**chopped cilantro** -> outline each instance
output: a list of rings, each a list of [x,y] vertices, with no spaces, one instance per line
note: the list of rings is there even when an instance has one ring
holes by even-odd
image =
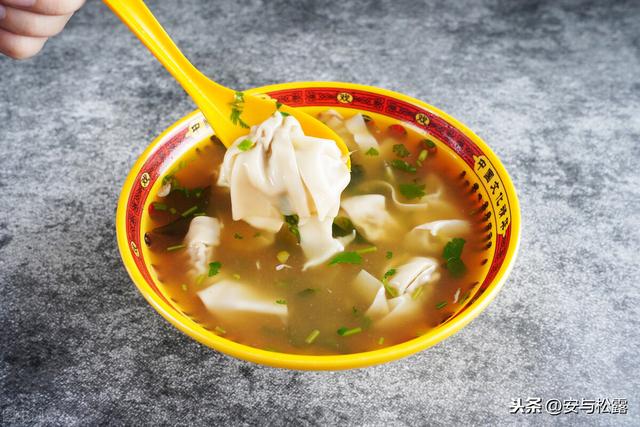
[[[422,198],[426,194],[424,190],[426,185],[421,185],[409,183],[404,184],[400,184],[399,189],[400,193],[406,198],[410,200],[416,198]]]
[[[403,158],[407,157],[411,154],[410,153],[407,149],[404,144],[394,144],[393,147],[393,152],[399,157]]]
[[[466,266],[460,258],[451,258],[447,260],[446,268],[448,269],[452,276],[457,277],[461,277],[466,271]]]
[[[285,214],[284,219],[287,224],[289,231],[296,237],[298,244],[300,241],[300,234],[298,226],[299,219],[298,215],[293,214],[295,215],[286,215]]]
[[[391,259],[393,256],[393,252],[391,251],[387,251],[385,256],[387,260],[388,259]]]
[[[283,104],[278,101],[276,101],[276,109],[278,109],[278,111]]]
[[[436,309],[440,309],[444,308],[447,304],[447,302],[446,301],[442,301],[435,305]]]
[[[329,265],[340,264],[362,264],[362,258],[360,254],[356,252],[341,252],[333,257],[329,263]]]
[[[466,267],[461,258],[463,248],[465,244],[465,240],[461,238],[453,238],[444,247],[442,256],[446,261],[446,267],[453,277],[461,277],[466,271]]]
[[[365,152],[365,155],[370,156],[377,156],[379,155],[379,151],[376,148],[372,147]]]
[[[214,276],[218,274],[222,265],[220,262],[216,261],[217,262],[213,262],[209,263],[209,267],[208,276],[210,277]]]
[[[290,113],[285,112],[281,111],[280,110],[280,114],[284,117],[290,116]]]
[[[443,257],[446,261],[451,258],[460,258],[465,244],[465,240],[461,238],[453,238],[446,244],[443,250]]]
[[[411,173],[415,173],[417,171],[416,167],[403,160],[395,159],[389,162],[390,165],[394,168],[403,171]]]
[[[240,117],[243,111],[244,103],[244,96],[243,92],[235,92],[234,96],[234,100],[230,103],[231,109],[230,119],[234,125],[238,125],[244,128],[250,128]]]
[[[396,274],[396,269],[392,269],[394,268],[390,269],[386,272],[384,274],[383,279],[388,279]]]
[[[348,336],[356,334],[362,332],[362,328],[360,327],[351,328],[351,329],[344,327],[342,327],[337,330],[337,334],[341,336]]]
[[[354,230],[354,226],[351,220],[348,217],[338,216],[333,220],[332,231],[332,237],[341,237],[346,236],[352,234],[353,230]]]

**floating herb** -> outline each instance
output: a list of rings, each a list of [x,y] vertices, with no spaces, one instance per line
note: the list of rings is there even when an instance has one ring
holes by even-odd
[[[220,335],[224,335],[228,332],[226,330],[219,326],[216,326],[214,330],[216,330],[214,331]]]
[[[378,340],[378,345],[383,345],[385,340],[385,338],[384,337],[380,337]]]
[[[421,150],[421,151],[418,156],[418,161],[421,162],[422,162],[427,158],[428,152],[427,150]]]
[[[389,163],[393,168],[410,173],[414,173],[417,171],[416,167],[403,160],[395,159],[389,162]]]
[[[377,156],[379,155],[379,151],[376,148],[372,147],[365,152],[365,155],[370,156]]]
[[[203,274],[196,276],[195,282],[196,286],[200,286],[202,284],[206,277],[204,274]]]
[[[187,217],[192,214],[196,212],[198,210],[198,206],[196,205],[195,205],[185,211],[180,215],[183,217]]]
[[[166,204],[158,202],[153,202],[152,204],[154,209],[158,211],[166,211],[168,210],[168,206]]]
[[[228,104],[231,106],[231,112],[230,119],[234,125],[238,125],[244,128],[250,128],[240,117],[243,111],[244,105],[244,96],[243,92],[235,92],[234,97],[234,101]]]
[[[289,231],[296,237],[298,244],[300,241],[300,234],[298,226],[299,220],[299,219],[298,215],[293,214],[295,215],[286,215],[285,214],[284,219],[287,224]]]
[[[422,198],[426,194],[424,190],[426,185],[421,185],[409,183],[399,185],[399,190],[402,195],[409,200],[417,198]]]
[[[329,265],[342,264],[362,264],[362,258],[360,254],[356,252],[341,252],[333,257],[329,263]]]
[[[387,259],[391,259],[393,256],[393,252],[391,251],[387,251],[385,257]]]
[[[436,148],[436,144],[432,141],[428,139],[424,139],[420,142],[428,149],[432,149]]]
[[[388,279],[395,275],[396,273],[396,269],[392,269],[394,268],[390,269],[384,273],[383,279]]]
[[[422,294],[424,290],[424,285],[423,285],[419,287],[411,294],[413,300],[417,300]]]
[[[305,343],[310,344],[312,344],[316,339],[319,336],[320,332],[318,329],[315,329],[306,337],[305,342]]]
[[[186,292],[188,289],[188,288],[187,284],[183,284],[185,283],[181,284],[181,289]]]
[[[280,110],[280,114],[285,118],[288,116],[290,116],[290,113],[285,112],[281,111]]]
[[[237,146],[237,148],[241,151],[245,152],[250,150],[251,149],[255,146],[255,142],[250,139],[243,139]]]
[[[394,144],[393,147],[392,151],[399,157],[403,158],[407,157],[411,154],[410,153],[407,149],[404,144]]]
[[[216,261],[217,262],[213,262],[209,263],[208,277],[209,276],[210,277],[214,276],[218,274],[222,265],[220,262]]]
[[[351,329],[344,327],[342,327],[337,330],[337,334],[344,337],[356,334],[362,332],[362,328],[360,327],[351,328]]]
[[[371,246],[366,248],[360,249],[355,251],[356,253],[361,255],[364,254],[375,252],[377,251],[377,247],[375,246]]]
[[[177,244],[179,245],[175,245],[167,247],[166,250],[167,252],[171,252],[183,249],[186,247],[184,244]]]
[[[236,232],[235,234],[234,232],[234,236],[233,234],[234,239],[238,239],[239,240],[243,239],[243,236],[240,234]]]
[[[275,304],[286,305],[287,303],[287,301],[283,299],[279,299],[275,301],[277,303]]]
[[[466,271],[466,267],[464,263],[461,259],[461,255],[465,244],[465,240],[461,238],[453,238],[444,247],[442,256],[446,261],[446,267],[453,277],[461,277]]]
[[[447,302],[445,301],[441,301],[443,302],[440,302],[435,306],[437,310],[444,308],[447,304]]]
[[[236,273],[232,275],[232,278],[236,280],[238,280],[242,277],[238,274]]]

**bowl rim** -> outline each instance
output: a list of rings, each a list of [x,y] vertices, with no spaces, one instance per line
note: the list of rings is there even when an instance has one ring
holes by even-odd
[[[198,325],[187,317],[178,313],[152,290],[135,264],[126,234],[126,209],[130,192],[145,161],[167,136],[200,113],[197,109],[176,121],[152,141],[138,158],[129,173],[122,187],[116,214],[116,232],[120,254],[126,269],[137,288],[151,306],[168,321],[181,331],[201,343],[223,353],[248,361],[273,367],[306,370],[337,370],[359,368],[397,360],[433,346],[463,328],[481,313],[495,297],[504,284],[515,262],[520,244],[520,211],[518,198],[511,178],[498,157],[486,143],[461,122],[435,107],[407,95],[385,89],[360,84],[326,81],[305,81],[269,85],[246,90],[245,93],[266,93],[315,87],[326,87],[359,90],[394,98],[417,106],[443,118],[479,146],[500,176],[509,199],[511,235],[503,263],[492,280],[479,297],[449,321],[414,339],[376,350],[342,355],[302,355],[269,351],[238,343],[211,333],[204,333]]]

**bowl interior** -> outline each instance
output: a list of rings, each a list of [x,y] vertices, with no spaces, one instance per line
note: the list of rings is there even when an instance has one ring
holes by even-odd
[[[311,356],[276,353],[250,347],[220,337],[192,319],[165,293],[153,270],[148,264],[148,250],[144,242],[147,205],[152,201],[150,195],[162,184],[160,179],[179,157],[200,141],[213,135],[213,131],[200,112],[195,112],[179,121],[157,138],[138,160],[125,183],[118,207],[117,222],[119,247],[126,267],[134,282],[152,306],[179,329],[203,343],[231,355],[258,363],[281,367],[307,369],[339,369],[365,366],[399,358],[431,346],[457,331],[483,310],[500,288],[514,260],[519,238],[519,207],[513,184],[499,160],[482,141],[462,124],[433,107],[400,94],[375,88],[351,84],[310,82],[285,84],[255,89],[247,92],[267,94],[283,103],[308,110],[311,114],[329,109],[360,111],[370,115],[382,115],[399,121],[438,140],[438,148],[454,158],[459,170],[458,181],[476,205],[475,219],[482,224],[483,235],[482,251],[481,280],[474,282],[466,303],[456,312],[444,319],[438,327],[424,335],[404,343],[370,352],[333,356]]]

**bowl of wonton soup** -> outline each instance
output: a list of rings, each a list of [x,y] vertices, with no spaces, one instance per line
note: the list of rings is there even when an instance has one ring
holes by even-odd
[[[434,107],[405,95],[369,86],[334,82],[300,82],[280,84],[253,89],[245,92],[264,95],[328,120],[359,114],[389,131],[406,129],[427,144],[412,157],[403,157],[403,148],[394,143],[394,166],[413,167],[436,151],[444,161],[457,195],[468,208],[468,219],[473,231],[465,246],[465,269],[468,280],[459,279],[446,297],[436,296],[428,309],[437,313],[429,316],[430,327],[408,331],[396,341],[393,330],[370,345],[355,345],[351,351],[338,346],[334,352],[292,351],[289,347],[271,348],[267,344],[252,345],[250,341],[236,340],[221,327],[204,322],[196,313],[204,308],[181,300],[179,293],[187,290],[187,283],[172,283],[156,264],[161,263],[153,252],[148,231],[153,220],[150,212],[168,208],[156,200],[162,192],[170,172],[190,167],[180,160],[204,141],[215,140],[212,130],[199,111],[195,111],[173,124],[152,142],[135,163],[125,182],[119,199],[116,222],[119,249],[125,266],[132,280],[152,307],[182,332],[213,349],[244,360],[275,367],[310,370],[336,370],[363,367],[392,361],[431,347],[462,328],[484,310],[503,285],[515,260],[520,238],[520,214],[517,196],[510,178],[500,160],[482,140],[460,122]],[[447,260],[438,258],[439,264],[432,268],[441,270],[442,275],[453,274],[459,260],[454,257]],[[436,235],[436,224],[446,227],[445,221],[434,221],[427,227],[416,227],[410,232]],[[397,268],[391,268],[380,279],[389,293],[398,291],[387,288]],[[363,328],[339,328],[335,339],[339,340]],[[361,259],[378,249],[374,246],[363,246],[362,250],[353,252]],[[200,294],[205,305],[218,303],[228,294],[219,294],[208,301]],[[418,191],[426,187],[408,182],[403,189]],[[312,342],[320,332],[315,330],[302,341]],[[408,206],[396,200],[392,189],[387,198],[402,206]],[[446,244],[443,256],[454,247],[454,239]],[[218,252],[237,243],[223,241]],[[221,264],[208,263],[216,275]],[[419,214],[420,206],[414,205],[410,214]],[[364,319],[354,304],[353,315]],[[181,249],[181,245],[172,245],[166,250]],[[246,234],[243,244],[253,245]],[[245,273],[240,271],[233,277],[238,279]],[[385,251],[391,263],[392,251]],[[414,292],[408,300],[414,299],[419,292]],[[352,165],[351,180],[355,179]],[[341,282],[335,275],[331,280]],[[243,239],[237,232],[235,238]]]

